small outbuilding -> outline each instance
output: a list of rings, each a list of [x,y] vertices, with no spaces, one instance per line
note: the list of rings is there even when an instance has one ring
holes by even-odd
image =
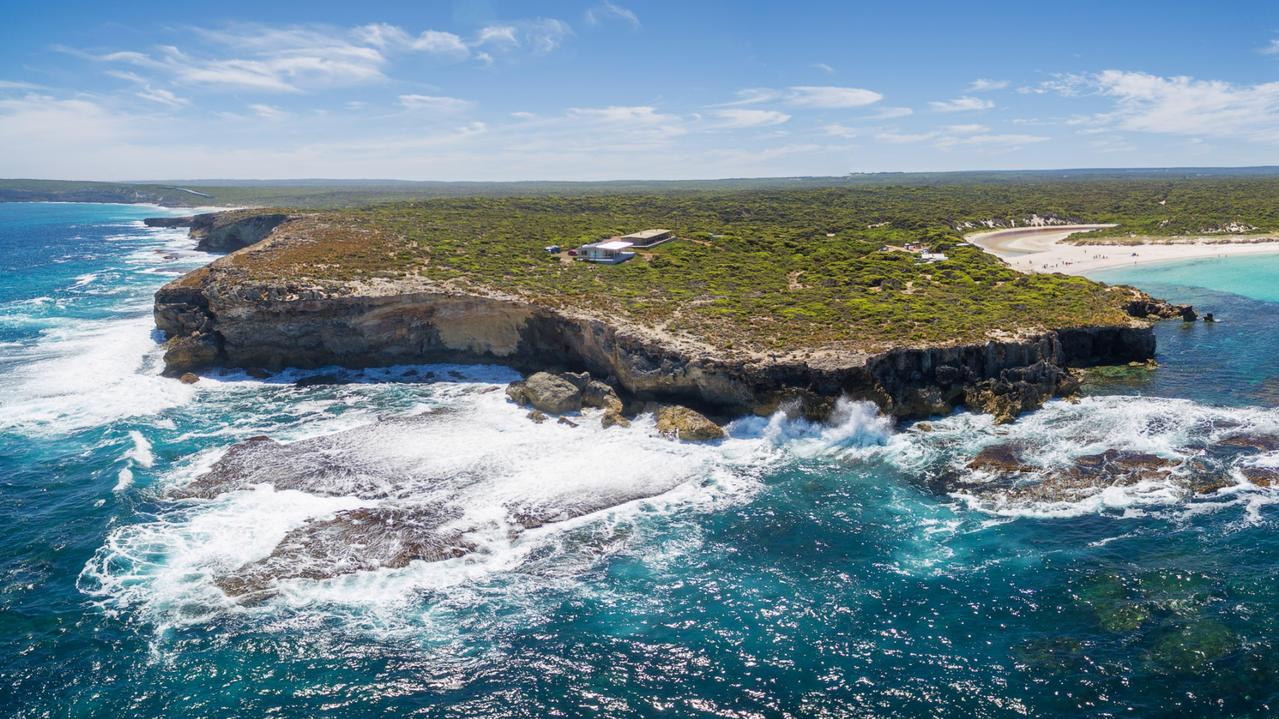
[[[663,243],[674,238],[673,234],[670,230],[662,229],[649,229],[625,235],[619,238],[622,241],[630,242],[634,246],[643,248],[650,247]]]

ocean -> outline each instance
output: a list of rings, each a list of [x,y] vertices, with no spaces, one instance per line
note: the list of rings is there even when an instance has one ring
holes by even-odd
[[[530,422],[499,390],[518,374],[496,366],[427,366],[286,372],[261,381],[237,372],[211,373],[192,386],[160,377],[160,347],[150,314],[151,294],[166,281],[210,260],[177,230],[143,228],[141,217],[168,212],[154,207],[82,204],[0,204],[0,639],[0,715],[20,717],[464,717],[1045,717],[1258,717],[1279,714],[1279,491],[1245,481],[1279,465],[1279,297],[1279,261],[1250,258],[1129,269],[1106,276],[1215,313],[1220,322],[1159,325],[1159,369],[1125,368],[1093,374],[1080,402],[1056,401],[1006,427],[964,412],[926,422],[894,426],[866,405],[845,402],[829,426],[778,416],[735,420],[720,444],[682,444],[659,438],[649,417],[626,429]],[[377,547],[318,542],[283,556],[291,575],[266,596],[236,600],[222,590],[226,578],[268,558],[291,531],[343,511],[412,508],[446,505],[474,550],[448,560],[367,571],[337,572]],[[301,446],[320,469],[294,488],[254,485],[210,499],[176,499],[172,492],[203,473],[234,444],[258,435]],[[1040,487],[1002,484],[969,465],[990,447],[1012,447],[1038,476],[1094,479]],[[568,517],[601,504],[608,507],[518,533],[504,519],[515,508]],[[1140,466],[1139,478],[1098,483],[1085,469],[1123,460]],[[385,483],[379,494],[349,489],[367,481]],[[296,382],[334,374],[342,383]]]

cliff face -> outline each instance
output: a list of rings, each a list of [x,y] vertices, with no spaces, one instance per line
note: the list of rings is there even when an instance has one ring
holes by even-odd
[[[682,349],[641,332],[519,301],[445,292],[374,292],[346,296],[322,289],[254,284],[219,275],[216,270],[203,269],[160,290],[155,305],[156,323],[172,339],[165,357],[169,374],[210,366],[263,367],[341,365],[354,367],[423,362],[492,362],[527,370],[545,369],[586,370],[637,398],[683,402],[727,413],[766,412],[788,398],[801,399],[805,412],[821,417],[839,395],[874,401],[885,411],[903,417],[928,417],[964,403],[1007,418],[1075,387],[1065,367],[1146,360],[1155,354],[1154,334],[1145,326],[1070,328],[1024,338],[950,347],[901,349],[876,354],[806,359],[774,359]]]
[[[250,246],[264,239],[277,227],[293,217],[284,213],[267,213],[252,211],[230,211],[207,213],[183,217],[166,217],[144,218],[145,226],[170,228],[189,227],[189,237],[199,240],[197,249],[205,252],[228,253]]]

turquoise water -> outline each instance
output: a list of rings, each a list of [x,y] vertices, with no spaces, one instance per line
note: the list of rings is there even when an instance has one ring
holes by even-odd
[[[154,207],[0,204],[0,528],[0,714],[19,716],[443,716],[777,717],[1272,716],[1279,698],[1278,492],[1243,482],[1239,467],[1279,465],[1279,452],[1229,453],[1218,441],[1236,432],[1279,437],[1279,335],[1273,297],[1223,293],[1276,280],[1274,265],[1244,263],[1204,290],[1182,275],[1159,287],[1221,316],[1218,325],[1159,326],[1161,370],[1106,379],[1080,404],[1057,402],[1004,428],[964,412],[922,425],[895,427],[852,403],[830,427],[779,417],[738,420],[718,446],[685,445],[660,439],[646,417],[627,430],[530,423],[495,390],[516,375],[501,367],[418,367],[342,373],[348,384],[296,386],[301,372],[261,381],[231,372],[184,385],[160,377],[149,295],[169,277],[209,260],[178,232],[140,227]],[[473,528],[474,553],[446,561],[281,583],[265,602],[236,602],[222,593],[214,579],[271,553],[287,531],[341,510],[405,500],[258,486],[207,500],[175,501],[163,492],[200,474],[231,444],[262,433],[281,441],[329,442],[326,458],[364,463],[369,472],[406,466],[431,479],[400,494],[451,498]],[[1011,442],[1036,466],[1052,469],[1107,449],[1147,452],[1179,463],[1183,476],[1217,471],[1230,481],[1217,491],[1197,495],[1166,478],[1055,497],[949,486],[982,447]],[[510,507],[571,507],[585,498],[629,493],[652,496],[517,535],[502,530]],[[322,552],[308,560],[324,571],[342,559]]]

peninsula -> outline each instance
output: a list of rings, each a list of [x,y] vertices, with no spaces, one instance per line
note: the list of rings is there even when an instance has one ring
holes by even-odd
[[[165,286],[156,296],[155,321],[170,339],[165,360],[172,375],[219,365],[268,370],[289,366],[367,366],[440,361],[501,363],[525,370],[585,371],[632,399],[677,402],[723,414],[771,411],[784,401],[798,400],[807,414],[822,417],[840,396],[869,400],[897,417],[928,417],[964,404],[1007,420],[1077,386],[1069,367],[1150,360],[1156,350],[1149,320],[1189,313],[1136,292],[1063,275],[1024,275],[965,241],[950,223],[920,217],[918,204],[899,204],[904,193],[820,190],[714,193],[439,199],[333,211],[243,210],[224,219],[191,221],[206,240],[211,226],[243,247]],[[638,251],[634,260],[618,265],[578,262],[568,249],[647,227],[670,227],[677,239]]]

